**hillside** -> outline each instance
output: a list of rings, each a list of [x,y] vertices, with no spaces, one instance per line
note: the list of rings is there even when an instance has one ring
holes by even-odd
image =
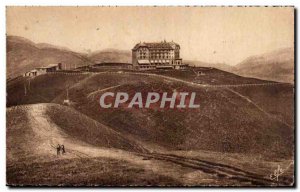
[[[245,78],[226,72],[210,68],[194,68],[182,72],[174,71],[151,72],[165,76],[156,76],[146,73],[137,74],[123,73],[118,70],[113,73],[66,73],[42,75],[32,78],[21,78],[10,81],[7,86],[8,95],[7,106],[12,106],[7,109],[7,130],[8,183],[13,184],[22,183],[35,184],[60,183],[71,184],[75,182],[106,185],[113,182],[109,177],[118,179],[117,185],[144,184],[145,178],[149,184],[191,185],[200,184],[221,185],[219,184],[248,186],[257,185],[273,185],[265,173],[277,169],[278,163],[286,168],[293,159],[293,149],[294,137],[293,84],[282,84],[250,78]],[[99,97],[105,91],[134,93],[138,91],[145,93],[151,91],[171,93],[175,91],[196,92],[197,96],[196,103],[200,103],[200,109],[161,110],[155,105],[148,109],[127,108],[103,109],[99,107]],[[57,159],[54,147],[56,143],[65,144],[69,154]],[[279,179],[286,185],[293,183],[293,173],[291,168]],[[49,173],[48,179],[38,178],[49,166],[55,167],[56,171]],[[68,87],[71,104],[67,106],[61,105],[66,97],[66,87]],[[24,97],[24,84],[28,87],[30,81],[30,90]],[[195,71],[205,71],[205,75],[196,75]],[[29,103],[37,103],[33,105],[23,105]],[[63,167],[56,166],[63,163]],[[203,85],[194,85],[199,82]],[[69,173],[73,176],[66,177]],[[136,179],[138,173],[140,179]],[[122,173],[122,175],[112,173]]]
[[[104,125],[103,125],[72,109],[61,105],[51,104],[34,104],[36,105],[16,106],[18,107],[9,108],[7,115],[9,117],[8,126],[8,138],[13,138],[16,140],[12,141],[8,140],[8,148],[15,148],[10,151],[18,152],[23,146],[27,146],[25,150],[31,150],[29,146],[34,146],[34,142],[38,142],[42,148],[37,152],[47,155],[55,156],[55,150],[52,149],[59,143],[64,144],[70,149],[77,149],[76,145],[100,147],[119,149],[138,152],[145,152],[146,150],[138,145],[135,141],[129,140],[121,134]],[[19,126],[11,126],[15,123],[19,123],[28,124],[29,128],[23,128],[24,134],[16,133],[18,131],[14,130]],[[11,118],[13,116],[17,118],[17,122],[13,122]],[[14,154],[10,154],[13,160],[14,158]],[[23,117],[19,115],[23,113]]]
[[[202,84],[207,85],[205,84],[212,85],[227,85],[248,84],[252,84],[269,83],[272,81],[263,80],[255,78],[243,77],[240,76],[233,73],[210,67],[191,67],[185,70],[155,70],[150,72],[153,73],[170,77],[172,77],[195,83]]]
[[[35,67],[46,66],[52,63],[62,63],[64,68],[72,68],[92,64],[92,62],[83,55],[69,50],[67,49],[47,44],[37,44],[27,39],[21,37],[13,36],[7,36],[7,78],[13,78],[17,76],[21,75],[25,72],[34,69]]]
[[[132,58],[131,57],[131,52],[129,51],[114,49],[108,49],[104,50],[98,51],[92,53],[89,55],[88,56],[89,59],[95,63],[106,63],[104,62],[111,63],[113,62],[118,63],[131,63]]]
[[[195,66],[196,67],[210,67],[215,68],[226,71],[230,71],[229,72],[234,70],[234,66],[229,65],[225,63],[210,63],[194,60],[184,60],[183,62],[186,64],[188,64],[193,67]]]
[[[36,104],[11,107],[7,109],[7,184],[12,185],[67,186],[74,185],[79,186],[83,185],[120,186],[146,185],[175,186],[211,185],[216,186],[224,184],[229,185],[242,185],[246,186],[259,185],[279,185],[265,176],[265,172],[274,169],[278,162],[287,165],[288,161],[271,162],[255,159],[255,156],[249,156],[229,154],[225,157],[220,153],[201,151],[179,155],[172,154],[142,153],[139,147],[135,142],[124,139],[121,135],[68,107],[55,104]],[[280,177],[280,185],[290,185],[293,181],[291,168]],[[59,143],[65,146],[66,151],[64,155],[57,156],[55,146]],[[135,153],[127,152],[127,149],[135,151]],[[222,163],[217,162],[222,158]],[[123,150],[118,150],[120,146]]]
[[[70,87],[76,83],[88,77],[89,76],[84,74],[73,76],[75,75],[53,74],[47,74],[39,76],[32,78],[26,77],[22,77],[18,79],[13,80],[7,83],[7,107],[19,105],[24,104],[45,103],[49,103],[63,91]]]
[[[17,89],[22,92],[24,88],[24,83],[22,79],[8,86],[8,106],[30,103],[51,102],[62,104],[66,96],[65,84],[73,83],[69,88],[69,96],[73,108],[104,125],[144,143],[157,149],[162,148],[176,150],[205,150],[238,153],[255,153],[268,156],[286,157],[292,155],[293,131],[293,86],[288,84],[263,86],[237,87],[228,88],[224,87],[197,87],[193,85],[166,79],[142,75],[126,74],[103,74],[72,75],[56,74],[39,76],[31,80],[31,92],[25,97],[19,96]],[[101,90],[112,87],[110,91],[141,92],[157,91],[161,92],[166,91],[171,92],[176,89],[178,91],[196,92],[200,103],[200,109],[182,111],[174,110],[135,109],[127,110],[122,108],[114,109],[100,109],[98,99],[101,94]],[[249,83],[268,83],[268,82],[236,76],[232,76],[228,73],[216,71],[209,75],[215,75],[214,84],[220,85],[220,80],[232,84],[231,78],[235,78],[234,82]],[[177,73],[164,72],[164,75],[176,77]],[[208,71],[202,80],[208,78]],[[189,80],[184,75],[180,78]],[[211,140],[212,136],[219,140]]]
[[[236,67],[232,71],[240,75],[275,81],[284,82],[294,83],[294,48],[284,48],[286,49],[281,49],[271,52],[260,55],[253,56],[246,59],[239,64],[235,66]]]
[[[293,129],[280,119],[268,112],[263,111],[255,104],[251,103],[232,90],[224,88],[197,88],[178,82],[167,81],[166,80],[143,76],[114,74],[100,74],[94,76],[83,82],[75,85],[69,91],[69,97],[74,103],[72,107],[92,118],[118,131],[131,136],[142,142],[148,143],[149,145],[158,146],[171,150],[206,150],[224,152],[251,154],[259,154],[267,156],[287,157],[291,155],[293,150],[289,147],[293,144]],[[196,103],[200,102],[201,109],[179,111],[179,110],[132,109],[128,110],[123,108],[111,109],[99,109],[98,99],[101,94],[101,89],[112,87],[109,91],[118,92],[127,92],[131,93],[138,91],[145,93],[153,90],[161,92],[164,91],[172,92],[174,89],[182,91],[195,91],[199,97]],[[62,103],[65,94],[62,94],[52,101],[56,103]],[[286,88],[292,92],[292,87]],[[218,138],[217,140],[212,140],[211,137]],[[278,107],[275,111],[283,110]],[[284,97],[289,96],[283,93]],[[267,89],[260,92],[269,91]],[[279,100],[282,96],[278,95]],[[292,108],[290,111],[292,116]]]
[[[149,163],[143,162],[142,157],[135,156],[131,153],[125,151],[146,152],[133,141],[129,141],[120,134],[67,107],[53,104],[36,104],[34,105],[18,106],[7,109],[7,183],[11,185],[66,185],[111,185],[117,186],[134,184],[138,185],[176,185],[182,184],[168,174],[155,173],[147,167]],[[56,156],[56,144],[64,144],[66,151],[65,155]],[[61,123],[63,119],[68,122]],[[118,150],[118,147],[125,150]],[[165,169],[162,165],[161,169]],[[172,169],[176,169],[175,165]]]

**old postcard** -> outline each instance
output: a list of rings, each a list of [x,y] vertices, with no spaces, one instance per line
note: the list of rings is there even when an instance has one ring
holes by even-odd
[[[177,186],[258,187],[295,186],[294,173],[295,124],[294,119],[295,80],[294,73],[294,7],[146,7],[39,7],[7,6],[6,11],[7,71],[6,78],[7,100],[6,104],[7,186],[153,186],[157,187]]]

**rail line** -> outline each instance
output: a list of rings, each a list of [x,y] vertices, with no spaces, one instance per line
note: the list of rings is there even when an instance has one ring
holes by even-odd
[[[202,84],[185,80],[177,78],[164,75],[161,75],[153,73],[132,72],[111,72],[107,71],[105,72],[49,72],[48,74],[61,74],[73,76],[74,75],[79,75],[98,74],[127,74],[140,75],[157,77],[170,80],[174,80],[173,81],[185,83],[194,86],[212,88],[225,88],[244,87],[263,86],[284,85],[290,85],[289,83],[277,82],[260,83],[238,84],[225,84],[221,85],[207,84]],[[46,75],[48,75],[47,74],[43,74]]]
[[[182,166],[200,170],[206,173],[211,174],[217,175],[219,177],[227,178],[241,182],[249,182],[253,185],[272,186],[276,186],[287,185],[292,182],[287,178],[282,176],[278,182],[270,179],[258,174],[243,170],[239,168],[227,165],[203,160],[194,158],[190,158],[169,154],[151,153],[146,154],[141,154],[139,155],[149,159],[153,159],[171,162]]]

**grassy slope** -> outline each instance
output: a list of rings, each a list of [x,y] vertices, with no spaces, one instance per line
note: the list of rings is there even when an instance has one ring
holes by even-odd
[[[160,79],[155,79],[148,77],[116,74],[112,75],[102,74],[88,80],[70,90],[70,99],[75,102],[73,107],[96,120],[105,124],[120,132],[133,135],[143,141],[160,145],[168,149],[195,150],[200,149],[223,152],[252,153],[261,154],[267,156],[274,156],[286,158],[290,158],[292,154],[293,134],[293,130],[277,120],[270,118],[244,99],[233,93],[225,89],[215,88],[197,88],[188,86],[181,83],[167,82]],[[87,98],[87,94],[95,90],[120,84],[123,85],[112,91],[119,91],[132,92],[139,91],[143,92],[154,91],[167,91],[171,92],[174,89],[185,91],[196,91],[199,99],[195,102],[200,102],[201,109],[180,111],[176,110],[163,110],[145,109],[141,110],[135,109],[129,110],[121,108],[115,109],[100,109],[98,102],[100,92],[91,98]],[[54,102],[61,103],[64,97],[57,97]]]
[[[35,135],[29,123],[30,120],[27,115],[27,106],[20,106],[7,109],[7,180],[7,184],[12,185],[103,185],[107,186],[112,185],[116,186],[129,185],[180,185],[180,182],[170,177],[157,174],[150,170],[140,165],[120,159],[99,157],[95,158],[58,158],[54,155],[49,154],[45,156],[38,155],[34,152],[36,147],[43,143],[39,135]],[[122,143],[122,140],[117,138],[111,142],[117,142]],[[94,135],[100,138],[106,136],[105,133],[102,135]],[[102,130],[99,126],[99,132],[106,132]],[[88,125],[87,121],[84,121]],[[95,144],[99,146],[99,143]]]
[[[162,185],[160,186],[169,185],[183,185],[179,182],[170,177],[159,175],[135,164],[129,163],[130,162],[115,159],[103,158],[85,158],[83,159],[71,159],[57,160],[49,162],[35,163],[23,163],[12,165],[7,167],[7,182],[11,185],[39,185],[58,186],[56,185],[70,186],[74,185],[79,186],[123,186],[131,186],[129,185],[144,186],[151,185],[155,186]],[[48,170],[50,166],[52,170]]]
[[[119,186],[124,185],[128,186],[133,185],[170,185],[174,186],[181,185],[225,185],[232,185],[243,184],[238,181],[205,173],[200,170],[195,170],[188,166],[183,166],[169,162],[153,160],[131,153],[126,153],[121,150],[109,149],[101,150],[103,146],[95,141],[90,141],[99,151],[90,151],[88,147],[83,151],[78,148],[84,147],[80,141],[86,134],[79,135],[73,134],[64,127],[59,127],[71,135],[66,135],[59,131],[57,135],[46,127],[40,127],[41,130],[45,129],[52,133],[38,132],[37,127],[33,127],[32,120],[37,121],[27,112],[43,107],[52,109],[44,114],[39,114],[38,120],[43,116],[43,118],[48,118],[49,113],[60,113],[64,107],[52,104],[39,104],[37,105],[27,105],[14,107],[7,109],[7,173],[7,183],[10,185],[75,185],[110,185]],[[87,131],[91,130],[95,135],[87,135],[93,140],[93,137],[103,138],[107,136],[105,128],[97,126],[97,131],[86,119],[70,108],[67,108],[64,114],[70,113],[72,117],[77,116],[75,121],[72,125],[77,125],[76,120],[83,121],[83,125]],[[59,138],[62,135],[67,148],[67,153],[62,156],[55,156],[54,149],[48,150],[50,140]],[[72,152],[71,142],[66,141],[70,139],[79,144]],[[120,138],[116,138],[112,137],[112,142],[117,142],[122,143]],[[101,135],[97,135],[96,131],[104,133]],[[50,119],[46,121],[51,124],[52,120]],[[61,110],[53,109],[55,107]],[[82,132],[82,129],[77,132]]]
[[[45,142],[40,134],[45,134],[34,131],[33,127],[35,124],[31,123],[33,117],[27,113],[37,107],[43,107],[45,110],[45,117],[48,119],[47,122],[55,123],[58,127],[60,132],[68,135],[65,138],[69,137],[76,141],[81,141],[96,147],[101,147],[119,149],[135,152],[147,152],[144,148],[132,140],[127,139],[126,137],[110,128],[99,123],[82,114],[71,108],[60,105],[50,104],[44,104],[37,106],[26,105],[13,107],[7,110],[7,139],[8,161],[12,162],[16,160],[19,161],[23,158],[34,156],[36,156],[35,149],[43,143]],[[52,137],[57,139],[53,132],[53,134],[46,138],[50,140],[50,144],[45,144],[47,150],[51,148]],[[43,153],[50,157],[55,157],[55,154]],[[36,125],[42,126],[47,126],[40,122]],[[48,127],[43,127],[46,131]]]
[[[273,115],[292,126],[294,125],[294,86],[290,84],[281,84],[283,85],[269,86],[259,86],[254,89],[251,87],[244,87],[232,88],[232,89],[249,98],[269,113]]]
[[[137,72],[141,73],[152,73],[167,76],[176,78],[188,81],[202,84],[219,85],[226,85],[245,84],[268,83],[273,81],[262,80],[255,78],[242,77],[233,73],[228,72],[214,68],[208,67],[189,67],[188,69],[184,70],[156,70],[140,71]],[[93,72],[97,72],[112,71],[110,72],[122,71],[127,72],[127,71],[131,72],[134,70],[124,69],[110,69],[98,68],[88,67],[84,69],[81,70],[87,70]],[[195,73],[197,73],[201,74],[202,71],[202,75],[198,75]]]
[[[79,111],[84,113],[96,120],[104,123],[121,132],[125,132],[126,136],[132,135],[139,140],[158,144],[168,149],[180,149],[179,154],[187,155],[183,149],[206,149],[210,152],[201,152],[188,156],[194,156],[214,162],[219,162],[231,165],[236,165],[241,168],[249,171],[257,172],[263,175],[268,174],[279,164],[285,167],[289,161],[268,162],[263,160],[268,156],[273,161],[283,158],[292,159],[291,154],[293,143],[292,132],[279,122],[269,119],[235,94],[227,90],[207,88],[197,89],[181,84],[142,76],[124,75],[102,75],[78,77],[76,76],[69,76],[65,78],[61,76],[56,77],[49,75],[41,76],[31,82],[38,81],[36,90],[42,89],[47,101],[61,103],[65,96],[64,88],[67,82],[77,83],[70,91],[70,98],[74,102],[72,106]],[[25,128],[29,125],[23,122],[18,124],[16,120],[26,118],[26,111],[19,110],[18,115],[14,115],[7,123],[8,130],[8,149],[24,161],[31,163],[18,165],[8,164],[8,173],[7,177],[10,183],[40,183],[44,184],[51,183],[60,184],[62,179],[66,184],[72,184],[72,179],[81,177],[75,182],[91,184],[109,184],[113,182],[106,177],[111,172],[123,173],[119,175],[112,173],[114,178],[119,178],[118,181],[114,180],[114,184],[123,185],[132,184],[132,178],[137,178],[136,174],[142,174],[142,179],[135,182],[144,185],[147,179],[150,184],[158,184],[180,183],[176,180],[162,176],[155,176],[150,172],[134,164],[126,163],[117,160],[94,158],[89,164],[93,169],[84,166],[87,159],[61,160],[50,165],[55,167],[56,172],[48,174],[49,179],[42,179],[39,175],[49,170],[44,168],[52,163],[33,163],[39,160],[31,155],[31,150],[27,151],[29,144],[25,141],[36,140],[31,145],[38,143],[38,137],[34,138],[30,130]],[[174,111],[134,110],[130,111],[124,110],[114,111],[110,110],[104,111],[100,110],[97,99],[99,95],[87,99],[87,93],[119,84],[123,85],[114,90],[127,90],[131,92],[135,90],[168,90],[179,89],[196,91],[200,97],[201,109],[195,113],[187,111]],[[246,91],[239,88],[234,90],[248,96],[271,113],[284,113],[288,118],[292,118],[292,86],[281,85],[283,87],[273,88],[262,87],[250,88]],[[81,124],[76,129],[83,130],[86,124],[92,131],[82,135],[71,135],[76,138],[94,136],[98,137],[96,127],[80,118],[76,118],[74,123],[66,121],[62,114],[72,114],[77,116],[78,112],[65,108],[53,109],[58,113],[49,114],[50,118],[59,126],[64,125],[67,131],[74,129],[74,124]],[[9,82],[8,91],[13,99],[18,94],[17,90],[23,88],[23,84],[17,82],[25,79]],[[43,102],[35,90],[26,100],[17,101],[16,105],[25,102],[39,103]],[[279,105],[280,107],[272,106],[272,110],[268,110],[272,103],[277,103],[284,100],[291,101],[290,105]],[[16,137],[29,138],[22,140],[25,142],[17,146],[11,142]],[[292,178],[292,167],[285,176]],[[68,166],[63,168],[57,167],[58,162]],[[269,98],[273,95],[269,105],[263,105]],[[71,172],[75,177],[64,177]],[[254,118],[244,120],[247,114]],[[232,115],[224,119],[224,114],[230,114]],[[8,127],[19,129],[11,131]],[[51,91],[55,91],[56,99]],[[101,139],[99,145],[106,140]],[[56,78],[58,83],[52,83]],[[13,115],[8,112],[8,117]],[[43,87],[50,87],[44,90]],[[221,152],[211,152],[215,150]],[[15,91],[11,90],[12,86]]]
[[[264,114],[246,100],[228,90],[221,88],[198,88],[187,86],[181,83],[162,80],[158,78],[147,77],[139,75],[115,74],[100,74],[85,76],[48,75],[36,77],[31,83],[34,88],[33,94],[24,99],[17,94],[22,88],[22,83],[9,83],[8,88],[8,106],[25,103],[51,102],[60,103],[66,98],[65,84],[75,84],[69,92],[73,107],[86,115],[123,133],[128,134],[143,141],[170,149],[201,149],[225,152],[256,153],[274,155],[278,157],[284,157],[292,155],[293,131],[281,122]],[[170,91],[174,89],[186,91],[196,91],[201,105],[200,109],[187,111],[169,110],[163,111],[150,109],[146,110],[104,109],[100,109],[98,102],[99,92],[88,98],[87,95],[92,92],[115,85],[123,85],[113,90],[130,92],[139,91],[145,92],[152,91]],[[276,85],[275,88],[265,87],[234,88],[234,90],[241,93],[251,99],[269,113],[276,115],[286,122],[293,122],[293,87],[286,85]],[[230,82],[230,77],[225,76],[223,72],[217,72],[223,75],[214,75],[219,78],[218,83],[222,79],[226,82]],[[177,71],[159,73],[172,73],[168,75],[176,76]],[[240,81],[234,82],[250,82],[240,77]],[[48,101],[41,100],[41,93]],[[251,79],[251,83],[263,81]],[[277,108],[274,103],[278,104]]]
[[[186,70],[181,70],[151,71],[154,73],[164,75],[181,79],[193,82],[202,84],[221,85],[226,84],[224,85],[233,84],[247,84],[258,83],[262,83],[271,82],[269,81],[261,80],[259,79],[242,77],[231,73],[214,68],[200,67],[196,67],[194,68],[190,68]],[[199,75],[197,76],[195,72],[202,72],[203,75]]]
[[[19,161],[23,161],[25,158],[33,156],[33,155],[31,151],[35,146],[35,142],[29,142],[33,140],[38,143],[40,141],[39,138],[34,135],[33,131],[28,123],[29,119],[26,113],[27,109],[25,107],[21,107],[17,106],[17,108],[13,109],[8,109],[6,115],[7,119],[6,126],[6,136],[7,158],[8,165],[10,161],[13,161],[17,159]]]
[[[73,76],[75,75],[53,74],[48,74],[30,78],[26,77],[22,77],[11,82],[7,83],[7,107],[24,104],[43,103],[51,102],[54,98],[67,88],[80,81],[87,77],[87,75],[79,75]],[[25,86],[28,94],[25,95]]]
[[[99,157],[84,157],[68,158],[58,157],[52,153],[45,156],[37,155],[32,148],[42,145],[43,142],[40,137],[32,132],[32,127],[28,126],[30,119],[26,116],[27,108],[33,106],[19,106],[8,109],[7,140],[7,183],[10,185],[97,185],[106,186],[110,185],[117,186],[141,185],[162,186],[169,185],[173,186],[192,185],[227,185],[231,186],[238,185],[252,186],[248,181],[231,179],[231,177],[220,177],[216,175],[204,172],[186,165],[177,164],[169,161],[162,161],[152,160],[148,158],[139,158],[142,164],[135,161],[129,161],[120,154],[117,158]],[[189,152],[178,151],[172,153],[193,158],[197,158],[211,162],[219,163],[243,169],[258,174],[267,179],[269,174],[279,165],[286,169],[289,161],[278,161],[274,162],[266,161],[260,157],[253,155],[230,154],[226,153],[218,153],[209,151]],[[292,165],[279,179],[292,183],[293,179]],[[57,107],[57,105],[49,104],[41,104],[52,107]],[[12,158],[17,157],[18,159]]]
[[[101,147],[121,149],[129,151],[140,152],[147,152],[143,147],[139,146],[136,142],[132,140],[128,140],[125,136],[98,122],[90,118],[71,108],[59,105],[48,105],[46,112],[47,116],[58,126],[72,137],[80,140],[90,144],[94,146]]]

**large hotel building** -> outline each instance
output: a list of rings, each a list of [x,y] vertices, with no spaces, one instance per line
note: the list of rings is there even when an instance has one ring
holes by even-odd
[[[187,67],[187,65],[182,64],[182,60],[180,57],[180,47],[177,43],[173,42],[174,41],[170,42],[162,41],[164,42],[146,43],[145,42],[136,44],[134,48],[132,50],[132,60],[133,68],[137,70],[141,70],[162,69],[183,69]]]

